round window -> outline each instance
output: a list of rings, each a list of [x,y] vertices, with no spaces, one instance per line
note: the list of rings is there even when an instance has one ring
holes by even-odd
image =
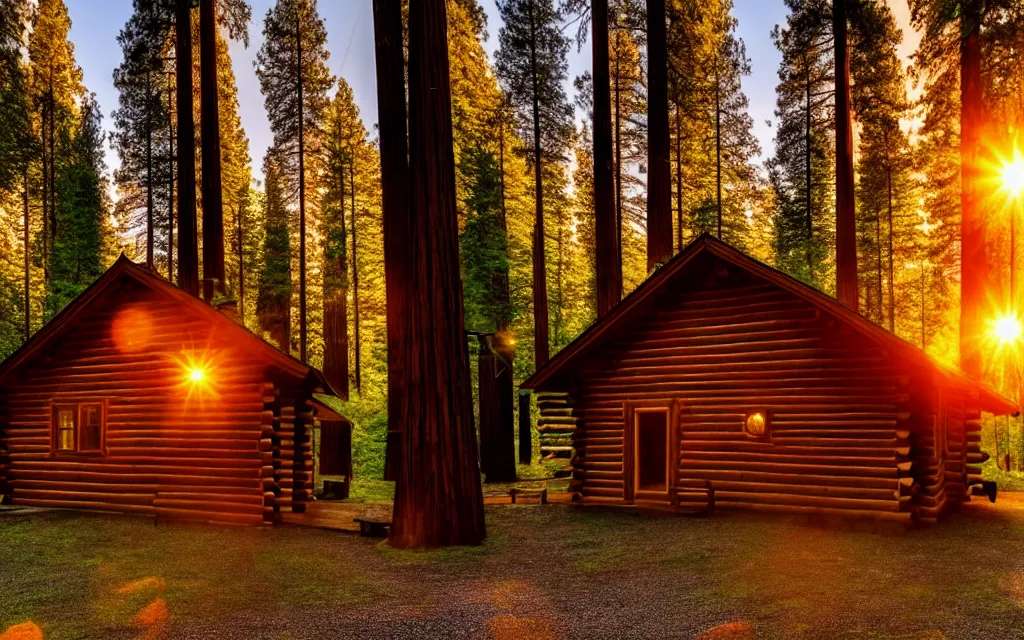
[[[748,434],[757,437],[764,437],[767,431],[767,420],[764,412],[757,411],[752,413],[747,416],[745,424],[745,428]]]

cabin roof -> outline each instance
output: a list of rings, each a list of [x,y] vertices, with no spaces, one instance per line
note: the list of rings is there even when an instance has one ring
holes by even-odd
[[[889,350],[894,357],[916,366],[927,367],[951,386],[976,395],[983,410],[1000,415],[1018,413],[1018,406],[989,387],[970,378],[960,368],[937,361],[919,348],[884,329],[831,297],[796,279],[747,255],[705,232],[650,275],[643,283],[621,301],[607,314],[592,325],[521,384],[521,388],[544,390],[554,381],[575,370],[582,359],[618,333],[619,329],[644,313],[645,302],[664,292],[697,257],[709,254],[762,279],[806,301],[878,345]]]
[[[100,299],[125,278],[129,278],[158,293],[173,299],[198,315],[207,319],[216,327],[225,329],[263,356],[271,364],[288,376],[300,380],[304,379],[310,374],[314,375],[324,390],[331,395],[337,395],[320,371],[281,351],[220,311],[142,266],[136,264],[122,254],[109,269],[67,305],[43,327],[0,365],[0,383],[4,382],[9,376],[31,360],[43,348],[75,326],[76,321],[91,310],[94,302]]]

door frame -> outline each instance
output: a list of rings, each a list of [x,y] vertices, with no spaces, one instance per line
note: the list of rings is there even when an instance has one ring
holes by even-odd
[[[628,400],[624,402],[623,411],[623,499],[629,505],[637,501],[675,504],[677,500],[675,489],[677,485],[679,466],[679,425],[680,403],[673,399],[659,399],[655,400]],[[667,429],[666,466],[666,491],[638,491],[636,487],[637,479],[636,457],[637,451],[636,437],[637,429],[636,416],[637,410],[666,410],[668,420]]]

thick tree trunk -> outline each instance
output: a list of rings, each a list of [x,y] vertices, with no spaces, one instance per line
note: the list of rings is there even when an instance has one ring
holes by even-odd
[[[147,267],[152,271],[154,267],[154,206],[152,172],[152,121],[151,117],[152,105],[151,70],[147,65],[146,75],[146,164],[147,218],[147,227],[146,231],[147,237]]]
[[[385,480],[396,480],[405,466],[401,458],[401,435],[404,429],[403,409],[410,371],[410,345],[406,324],[407,302],[412,290],[408,275],[411,271],[410,256],[407,247],[412,241],[412,218],[407,198],[410,184],[407,156],[405,70],[401,0],[373,0],[377,91],[381,169],[387,329],[388,389],[388,432],[385,456]]]
[[[168,72],[167,77],[168,102],[167,117],[169,151],[168,158],[168,212],[167,227],[168,231],[167,240],[167,280],[173,283],[175,279],[174,274],[174,191],[175,176],[174,171],[175,166],[174,143],[175,133],[173,119],[173,87],[171,83],[172,73]]]
[[[895,333],[895,304],[894,281],[894,249],[893,226],[893,201],[891,168],[887,157],[886,166],[887,198],[888,226],[888,284],[889,302],[888,317],[889,331]]]
[[[648,0],[647,6],[648,52],[648,182],[647,205],[647,271],[652,271],[657,264],[667,262],[672,256],[671,181],[669,142],[667,71],[667,33],[665,7],[665,0]]]
[[[460,274],[445,0],[422,0],[409,4],[410,175],[413,214],[408,246],[413,267],[409,272],[411,313],[407,313],[411,378],[419,382],[407,388],[402,408],[407,419],[401,440],[403,471],[396,485],[391,544],[402,549],[481,543],[486,536],[473,416],[468,349],[464,334],[463,304]]]
[[[200,55],[202,175],[203,229],[203,296],[208,302],[218,293],[222,293],[225,277],[223,211],[221,181],[221,168],[217,73],[217,50],[216,0],[200,0]]]
[[[835,74],[836,213],[836,271],[837,299],[853,311],[858,311],[858,288],[853,153],[850,86],[850,56],[847,44],[846,0],[833,0],[833,19]]]
[[[499,109],[499,163],[501,198],[501,206],[499,212],[500,218],[499,222],[503,239],[507,244],[508,238],[507,211],[505,173],[505,109],[502,105]],[[497,288],[501,309],[496,321],[497,332],[502,333],[507,330],[509,321],[509,311],[511,302],[510,295],[510,283],[509,272],[507,266],[497,273]]]
[[[684,247],[684,226],[683,203],[683,188],[681,156],[681,110],[677,103],[675,109],[675,122],[676,126],[675,149],[676,172],[677,224],[678,250],[681,251]]]
[[[303,66],[302,38],[299,12],[296,4],[295,30],[297,49],[297,89],[298,111],[298,144],[299,232],[299,288],[300,360],[306,363],[307,355],[307,299],[306,254],[306,226],[305,203],[304,125]]]
[[[176,93],[178,120],[177,136],[178,150],[178,215],[179,221],[178,262],[178,286],[195,297],[199,295],[198,244],[197,229],[195,181],[196,166],[194,121],[193,116],[192,48],[190,0],[176,0]]]
[[[806,100],[805,123],[805,141],[806,203],[806,246],[805,251],[808,269],[808,275],[813,281],[814,264],[811,249],[811,242],[813,238],[812,193],[812,166],[811,162],[812,152],[811,142],[812,123],[811,80],[809,63],[805,55],[805,84]]]
[[[354,380],[356,393],[361,393],[361,354],[360,321],[359,277],[358,262],[357,223],[357,212],[355,196],[354,167],[354,152],[353,155],[353,162],[349,164],[351,209],[350,215],[351,225],[352,255],[352,279],[354,336]]]
[[[715,132],[716,154],[716,206],[717,236],[719,240],[723,239],[722,218],[723,220],[722,207],[722,176],[721,153],[721,116],[720,93],[720,81],[719,62],[716,57],[715,68]]]
[[[961,17],[961,169],[961,207],[962,211],[961,278],[960,365],[967,374],[976,378],[981,377],[981,340],[986,312],[986,297],[989,293],[989,272],[986,254],[986,235],[980,207],[980,146],[985,115],[982,91],[980,36],[980,0],[968,0],[963,3]]]
[[[604,316],[621,298],[622,285],[621,264],[618,259],[616,214],[613,208],[615,203],[613,187],[611,106],[610,102],[608,0],[594,0],[592,9],[593,89],[593,117],[594,121],[593,148],[594,191],[597,297],[598,317]]]
[[[347,295],[347,288],[345,284],[347,273],[347,265],[346,252],[342,251],[333,260],[329,259],[325,267],[324,298],[324,349],[323,372],[330,385],[345,400],[349,400],[349,361]],[[344,180],[341,180],[339,203],[341,208],[340,225],[343,230],[345,226],[344,207]]]
[[[535,367],[539,368],[549,360],[549,323],[546,272],[542,162],[542,151],[538,79],[536,25],[532,2],[530,6],[531,40],[530,45],[533,113],[534,170],[535,178],[535,223],[533,235],[533,292],[535,343]]]
[[[31,303],[30,280],[30,217],[29,194],[29,174],[28,163],[26,163],[23,170],[23,206],[24,222],[23,226],[24,260],[24,338],[27,342],[31,335]]]
[[[615,201],[616,235],[616,254],[615,259],[620,275],[618,298],[622,297],[622,284],[621,277],[623,261],[623,232],[622,179],[621,126],[621,66],[620,62],[621,50],[621,28],[616,24],[615,50],[616,54],[614,76],[614,126],[613,130],[614,140]]]

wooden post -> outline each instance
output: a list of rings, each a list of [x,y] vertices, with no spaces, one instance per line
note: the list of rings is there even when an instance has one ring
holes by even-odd
[[[532,460],[532,432],[530,411],[531,405],[530,401],[531,391],[520,389],[518,398],[519,420],[519,463],[527,465],[531,464]]]
[[[209,302],[217,292],[222,292],[225,278],[223,212],[222,198],[219,117],[218,105],[216,0],[200,0],[200,52],[202,179],[203,227],[203,298]]]

